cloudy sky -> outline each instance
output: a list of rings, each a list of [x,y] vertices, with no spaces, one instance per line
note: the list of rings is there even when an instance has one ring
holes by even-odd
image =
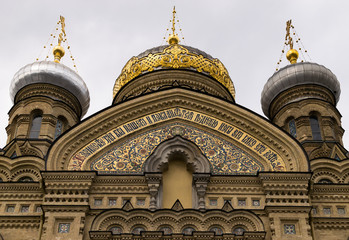
[[[173,6],[175,5],[185,39],[185,44],[198,48],[221,60],[228,70],[236,90],[236,102],[262,115],[260,99],[262,89],[269,77],[273,74],[282,49],[285,35],[285,21],[292,19],[296,30],[309,54],[312,61],[326,66],[336,75],[341,84],[342,93],[338,108],[342,115],[342,128],[349,130],[349,57],[349,1],[345,0],[330,1],[326,0],[294,0],[290,1],[276,0],[202,0],[198,1],[180,0],[137,0],[119,1],[111,0],[87,1],[57,1],[39,0],[7,1],[1,0],[0,32],[0,79],[1,83],[0,94],[1,98],[0,113],[0,148],[6,145],[6,135],[5,128],[8,123],[8,112],[12,105],[9,93],[10,83],[15,73],[23,66],[34,61],[39,55],[61,14],[66,18],[66,32],[79,73],[85,81],[90,91],[91,105],[86,117],[110,105],[112,101],[112,91],[114,83],[128,59],[147,49],[163,44],[163,38],[168,27]],[[345,146],[349,149],[349,134],[345,133],[344,138]],[[64,58],[63,63],[70,66],[69,58]],[[286,64],[285,57],[282,63]]]

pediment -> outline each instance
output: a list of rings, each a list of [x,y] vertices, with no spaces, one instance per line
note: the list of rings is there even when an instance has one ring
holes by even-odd
[[[144,168],[143,164],[160,143],[176,136],[180,136],[192,142],[198,147],[211,163],[213,174],[255,174],[259,171],[308,171],[307,157],[298,142],[293,139],[267,120],[254,113],[234,104],[214,98],[202,98],[202,94],[190,92],[181,89],[174,91],[166,91],[152,94],[120,104],[102,111],[86,120],[62,136],[50,149],[47,162],[47,170],[96,170],[100,172],[122,174],[118,169],[129,169],[123,173],[144,174]]]

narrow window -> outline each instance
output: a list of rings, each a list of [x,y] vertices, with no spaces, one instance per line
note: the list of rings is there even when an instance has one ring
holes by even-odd
[[[64,125],[63,120],[59,118],[57,121],[55,131],[54,139],[55,139],[61,135],[63,131],[63,127]]]
[[[289,131],[291,135],[295,138],[297,137],[297,133],[295,121],[296,120],[292,119],[289,121]]]
[[[322,138],[321,139],[321,135],[318,119],[316,116],[310,116],[310,123],[313,139],[314,140],[321,140]]]
[[[38,115],[34,116],[34,117],[32,121],[31,130],[30,128],[29,138],[38,138],[40,133],[41,124],[42,120],[42,116],[41,115]]]

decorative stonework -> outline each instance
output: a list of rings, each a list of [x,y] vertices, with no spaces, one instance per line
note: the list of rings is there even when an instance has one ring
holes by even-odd
[[[128,211],[116,210],[112,210],[101,212],[95,219],[91,228],[91,231],[107,231],[113,226],[117,226],[123,229],[123,233],[132,232],[133,229],[139,226],[143,227],[148,231],[156,231],[164,226],[171,226],[173,233],[182,233],[183,229],[195,226],[195,231],[209,231],[213,227],[219,227],[225,233],[232,233],[232,229],[239,227],[243,227],[246,231],[253,232],[255,231],[264,232],[264,225],[259,217],[248,211],[234,211],[227,212],[220,210],[210,210],[210,212],[196,210],[179,208],[178,210],[157,210],[153,212],[137,209]]]

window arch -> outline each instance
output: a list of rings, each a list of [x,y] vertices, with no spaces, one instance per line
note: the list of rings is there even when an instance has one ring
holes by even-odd
[[[0,176],[0,182],[3,182],[3,180]]]
[[[55,126],[55,131],[54,140],[62,134],[64,130],[66,123],[67,122],[65,118],[61,116],[59,116],[57,120],[56,127]]]
[[[310,123],[313,139],[314,140],[322,140],[320,128],[319,124],[318,117],[314,115],[311,115],[310,118]]]
[[[39,137],[40,133],[41,126],[42,120],[42,113],[38,112],[33,114],[31,125],[29,133],[29,138],[34,138],[34,139]]]

